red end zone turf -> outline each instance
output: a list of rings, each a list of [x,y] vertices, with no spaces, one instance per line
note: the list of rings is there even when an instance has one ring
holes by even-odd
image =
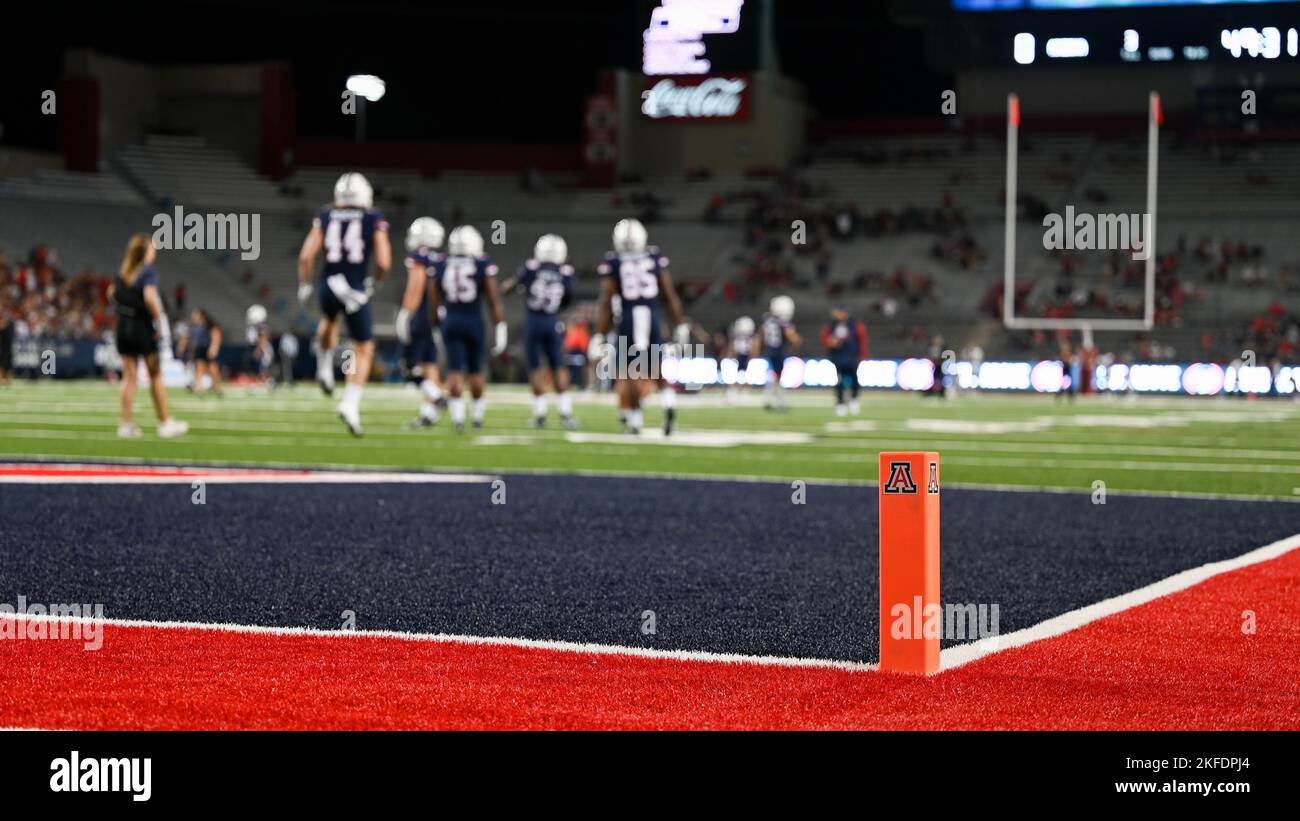
[[[687,661],[378,637],[273,636],[212,630],[106,626],[102,650],[86,652],[79,641],[0,640],[0,726],[81,729],[627,728],[872,729],[1300,729],[1300,556],[1300,551],[1213,578],[1200,585],[1090,624],[1065,635],[1015,648],[929,678],[836,670]],[[1256,633],[1243,634],[1243,610],[1255,613]]]

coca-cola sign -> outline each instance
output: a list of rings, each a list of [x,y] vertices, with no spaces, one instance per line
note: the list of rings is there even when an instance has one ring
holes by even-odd
[[[730,121],[748,119],[750,92],[748,78],[741,76],[708,76],[704,77],[666,77],[653,80],[642,94],[642,113],[652,120],[685,120]]]

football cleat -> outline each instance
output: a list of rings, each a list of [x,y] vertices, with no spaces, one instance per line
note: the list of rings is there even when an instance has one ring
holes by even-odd
[[[671,435],[675,426],[675,408],[669,408],[664,411],[664,432],[665,436]]]
[[[571,416],[561,416],[561,424],[564,429],[571,430],[578,430],[580,426],[576,420]]]
[[[350,432],[355,437],[361,437],[363,434],[360,421],[359,411],[341,406],[338,409],[338,415]]]
[[[157,435],[161,438],[175,438],[183,435],[188,432],[189,427],[188,423],[171,418],[159,423],[157,429]]]
[[[536,429],[540,429],[545,427],[546,423],[546,417],[544,416],[533,417],[532,423],[532,427]]]

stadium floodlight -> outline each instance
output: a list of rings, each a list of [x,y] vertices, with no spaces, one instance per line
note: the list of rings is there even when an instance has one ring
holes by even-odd
[[[370,102],[376,102],[383,98],[386,91],[386,84],[382,79],[374,75],[352,75],[347,78],[346,86],[348,90]]]
[[[1149,330],[1154,326],[1155,304],[1155,278],[1159,143],[1159,130],[1164,118],[1159,93],[1152,90],[1148,97],[1148,141],[1146,187],[1146,207],[1145,266],[1144,309],[1142,319],[1021,317],[1015,316],[1018,170],[1018,137],[1021,120],[1020,98],[1014,93],[1008,95],[1007,121],[1005,200],[1003,324],[1007,329],[1082,330],[1085,345],[1091,345],[1092,330]]]
[[[357,143],[365,141],[366,125],[366,102],[378,102],[386,93],[386,84],[379,76],[364,74],[348,76],[346,83],[346,89],[360,99],[355,111]]]

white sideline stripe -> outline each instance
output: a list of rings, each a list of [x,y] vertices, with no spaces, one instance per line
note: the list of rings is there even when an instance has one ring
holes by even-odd
[[[216,474],[141,476],[28,476],[0,475],[0,484],[67,485],[139,485],[192,484],[199,481],[208,484],[357,484],[361,483],[398,484],[455,484],[486,483],[494,480],[492,476],[480,475],[362,472],[348,473],[325,473],[314,475],[276,475],[272,473],[241,476]]]
[[[668,660],[810,668],[828,668],[852,671],[877,670],[879,665],[839,660],[736,654],[705,651],[669,650],[555,640],[526,639],[495,636],[490,637],[437,633],[421,633],[386,630],[331,630],[303,627],[276,627],[237,624],[123,619],[21,614],[0,612],[0,619],[79,624],[105,625],[119,627],[194,630],[283,637],[302,636],[345,639],[384,638],[424,642],[495,646],[574,652],[598,655],[616,655]]]
[[[125,627],[192,630],[277,636],[306,636],[330,638],[387,638],[412,641],[506,647],[697,662],[830,669],[858,672],[878,671],[878,664],[825,659],[751,655],[682,650],[664,650],[592,643],[435,633],[418,633],[386,630],[350,631],[300,627],[275,627],[221,623],[157,621],[0,613],[0,619],[105,625]],[[1031,627],[993,638],[941,650],[940,672],[956,668],[998,652],[1067,633],[1098,620],[1181,591],[1219,575],[1276,558],[1300,547],[1299,533],[1237,557],[1192,568],[1142,588],[1052,618]]]
[[[661,471],[628,471],[597,469],[562,470],[505,466],[490,467],[496,474],[487,478],[499,478],[504,474],[527,476],[620,478],[786,485],[797,479],[811,486],[836,487],[876,487],[878,482],[870,480],[817,478],[809,479],[779,475],[738,475]],[[237,467],[251,469],[281,468],[303,470],[337,469],[346,471],[368,466],[344,462],[324,462],[306,466],[299,462],[204,459],[181,463],[155,457],[109,456],[91,466],[144,465],[171,467]],[[1300,503],[1300,498],[1259,494],[1238,494],[1205,492],[1107,488],[1108,497],[1169,498],[1215,501],[1276,502]],[[1092,494],[1091,487],[1043,486],[948,481],[944,485],[948,489],[998,491],[1021,493]],[[70,460],[88,458],[83,455],[51,453],[16,453],[3,456],[62,465],[71,465]],[[1300,488],[1295,488],[1295,494],[1300,497]]]
[[[1067,633],[1098,620],[1189,588],[1218,575],[1277,558],[1300,547],[1300,532],[1237,557],[1192,568],[1133,591],[1065,613],[1034,625],[1011,633],[941,650],[940,671],[956,668],[998,652]]]

